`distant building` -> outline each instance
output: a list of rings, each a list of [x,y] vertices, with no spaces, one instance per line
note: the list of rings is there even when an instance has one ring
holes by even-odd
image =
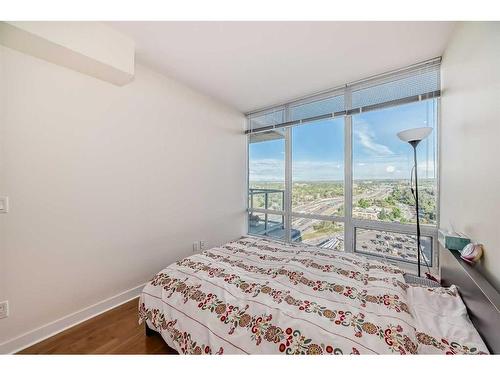
[[[357,218],[369,220],[378,220],[378,215],[381,210],[380,208],[376,207],[369,207],[365,209],[359,207],[355,207],[354,209],[353,207],[353,216]]]

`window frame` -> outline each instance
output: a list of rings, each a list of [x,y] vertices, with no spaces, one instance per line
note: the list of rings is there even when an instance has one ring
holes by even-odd
[[[305,218],[343,223],[344,229],[344,252],[361,254],[365,257],[394,264],[409,272],[415,273],[415,265],[406,261],[372,254],[367,254],[356,250],[355,237],[356,229],[376,230],[415,235],[416,229],[416,224],[405,224],[401,223],[353,218],[353,120],[352,116],[356,114],[348,112],[342,115],[344,122],[344,216],[311,214],[292,212],[292,129],[293,125],[284,128],[285,154],[285,186],[283,210],[273,210],[248,207],[248,197],[250,185],[249,175],[250,169],[249,151],[250,147],[249,137],[251,133],[247,134],[246,164],[247,170],[246,177],[247,181],[247,206],[246,225],[248,235],[267,238],[286,243],[291,243],[292,218]],[[441,102],[440,97],[422,98],[420,101],[431,100],[436,100],[436,122],[435,127],[436,137],[435,174],[436,182],[436,224],[421,224],[421,235],[432,238],[432,263],[431,272],[438,274],[439,260],[437,236],[440,220],[440,124]],[[248,215],[253,212],[280,215],[284,216],[285,230],[284,240],[248,233]],[[334,90],[325,94],[317,95],[278,106],[284,110],[284,119],[285,123],[290,121],[290,108],[301,103],[306,103],[312,100],[320,100],[330,95],[338,95],[339,90]],[[341,90],[344,96],[344,101],[347,108],[351,105],[353,88],[345,85]],[[266,110],[260,111],[259,116],[275,111],[275,107]],[[308,123],[300,122],[299,127]],[[420,266],[425,270],[425,262]],[[404,105],[405,103],[393,105],[395,106]],[[309,246],[305,242],[302,246]],[[248,123],[251,118],[247,118]]]

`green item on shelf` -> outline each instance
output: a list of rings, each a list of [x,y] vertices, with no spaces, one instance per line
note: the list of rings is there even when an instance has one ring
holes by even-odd
[[[451,233],[440,229],[438,232],[438,240],[442,246],[448,249],[452,250],[461,251],[465,246],[471,242],[469,238],[463,237],[455,233]]]

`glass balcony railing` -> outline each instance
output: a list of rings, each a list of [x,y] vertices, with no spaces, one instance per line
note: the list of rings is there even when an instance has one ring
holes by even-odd
[[[284,198],[285,191],[280,189],[260,188],[249,188],[249,206],[250,210],[255,208],[264,209],[269,209],[277,211],[283,211]]]
[[[285,191],[280,189],[250,188],[249,191],[249,207],[250,209],[248,223],[248,233],[257,235],[273,237],[274,238],[284,240],[286,235],[285,228],[285,218],[284,214],[253,212],[254,208],[277,211],[284,211],[283,203]],[[291,229],[292,238],[300,238],[300,231],[295,229]]]

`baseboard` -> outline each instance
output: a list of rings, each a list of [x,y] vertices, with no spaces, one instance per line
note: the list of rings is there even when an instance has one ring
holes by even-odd
[[[145,283],[102,301],[61,318],[53,322],[47,324],[0,344],[0,354],[12,354],[24,349],[48,338],[56,334],[116,307],[133,299],[139,296],[145,285]]]

